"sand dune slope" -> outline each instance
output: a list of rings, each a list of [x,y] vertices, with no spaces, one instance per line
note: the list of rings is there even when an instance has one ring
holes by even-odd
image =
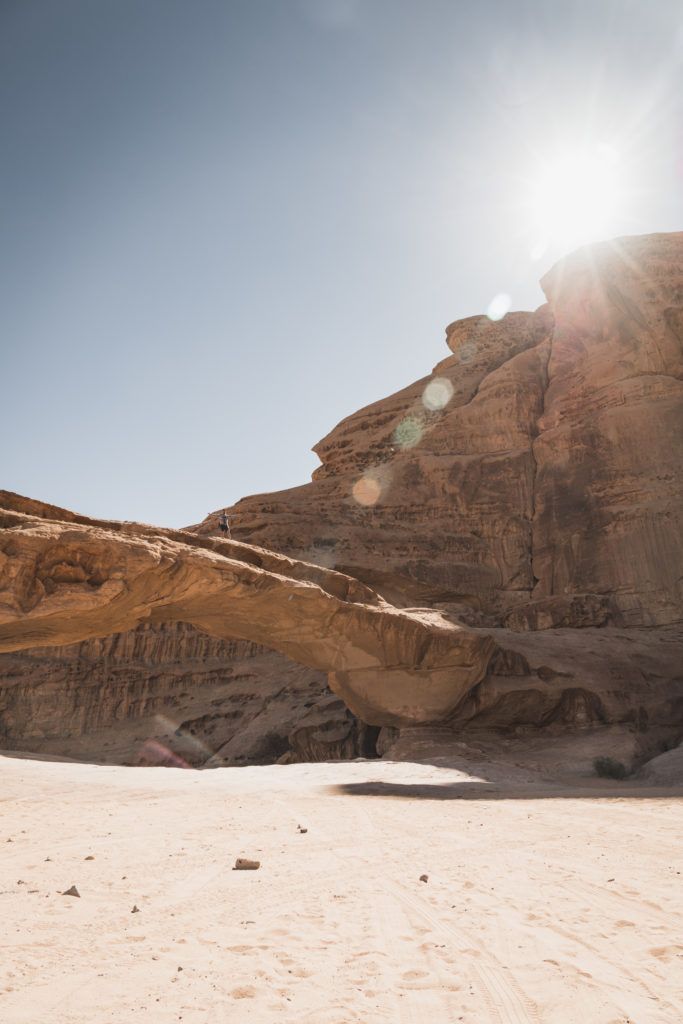
[[[646,789],[615,783],[593,790],[552,789],[519,772],[504,785],[447,766],[376,761],[193,771],[104,767],[3,757],[0,829],[0,1018],[4,1024],[156,1024],[254,1021],[258,1024],[346,1024],[384,1022],[407,1024],[677,1024],[683,1017],[683,791]],[[258,871],[232,871],[237,856],[260,860]],[[75,885],[81,898],[61,894]]]

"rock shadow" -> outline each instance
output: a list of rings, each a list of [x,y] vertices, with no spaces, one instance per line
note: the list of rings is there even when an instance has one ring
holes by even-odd
[[[633,780],[610,783],[601,779],[593,783],[589,780],[578,784],[562,785],[540,782],[511,785],[483,782],[421,783],[401,783],[377,781],[345,783],[324,787],[324,791],[330,795],[367,796],[393,799],[442,801],[449,800],[518,800],[535,801],[549,799],[605,799],[616,800],[645,798],[650,799],[662,799],[683,798],[683,783],[679,785],[658,786]]]

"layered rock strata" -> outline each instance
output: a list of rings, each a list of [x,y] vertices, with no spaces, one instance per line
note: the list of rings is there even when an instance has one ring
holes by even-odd
[[[447,339],[454,353],[426,377],[400,392],[349,417],[314,449],[323,462],[310,485],[242,500],[233,509],[234,536],[337,569],[367,582],[391,601],[402,605],[449,603],[473,624],[498,621],[503,609],[530,597],[534,584],[530,561],[535,466],[532,447],[536,420],[542,409],[551,320],[546,307],[534,314],[511,314],[499,325],[479,316],[450,326]],[[202,536],[214,529],[209,519],[196,530]]]
[[[399,725],[436,721],[451,713],[466,693],[483,677],[495,644],[489,639],[427,610],[401,611],[386,603],[367,587],[344,575],[233,541],[212,541],[181,532],[128,524],[59,519],[59,509],[48,520],[8,508],[0,510],[0,652],[97,638],[108,632],[175,621],[187,622],[212,636],[265,643],[302,664],[327,673],[330,685],[365,723]],[[18,504],[7,495],[5,505]]]
[[[430,376],[348,417],[314,448],[322,463],[310,485],[245,499],[232,508],[234,536],[344,571],[368,583],[395,603],[446,603],[470,624],[507,625],[520,629],[613,625],[668,625],[682,620],[683,490],[681,447],[683,436],[683,233],[622,239],[581,250],[557,264],[541,281],[549,302],[534,313],[512,313],[497,324],[478,316],[449,326],[446,337],[453,354],[435,367]],[[207,519],[196,532],[209,533],[213,522]]]
[[[124,633],[54,648],[35,648],[0,656],[0,749],[15,749],[113,764],[187,764],[193,767],[270,763],[292,751],[289,736],[312,706],[330,696],[326,675],[303,666],[257,644],[213,638],[182,622],[153,627],[145,625]],[[364,752],[359,721],[352,716],[354,727],[348,730],[347,745],[354,757]]]
[[[543,626],[572,618],[571,603],[586,597],[597,610],[591,617],[624,625],[663,625],[683,620],[683,233],[620,240],[583,250],[559,263],[541,282],[553,310],[555,322],[544,407],[533,449],[537,467],[533,539],[533,570],[536,581],[530,624]]]
[[[243,499],[232,510],[233,537],[357,579],[397,607],[427,607],[494,638],[499,648],[486,674],[441,720],[463,735],[552,736],[584,730],[624,729],[634,760],[683,735],[683,614],[682,465],[683,233],[622,239],[581,250],[557,264],[541,282],[549,302],[534,313],[511,313],[497,324],[478,316],[450,325],[446,337],[451,353],[427,377],[347,418],[315,447],[322,463],[308,486]],[[247,645],[233,649],[227,641],[213,680],[196,661],[181,659],[194,705],[181,716],[210,747],[248,759],[259,755],[259,733],[289,757],[350,756],[368,751],[377,738],[351,717],[323,685],[321,673]],[[222,745],[208,730],[217,728],[205,706],[213,686],[248,677],[252,696],[278,678],[296,678],[307,671],[312,689],[285,687],[285,702],[271,704],[270,721],[283,717],[274,732],[260,712],[234,732],[222,725]],[[0,701],[5,700],[6,742],[16,745],[39,711],[27,692],[51,677],[44,652],[0,656]],[[143,712],[134,687],[154,689],[160,707],[174,700],[173,680],[163,681],[143,653],[129,695],[120,698],[130,727]],[[115,646],[148,651],[180,627],[197,646],[210,641],[191,626],[146,625],[141,633],[125,634]],[[99,640],[60,654],[82,676]],[[20,512],[102,526],[24,499]],[[81,728],[84,744],[93,719],[74,713],[63,735],[65,753]],[[17,657],[28,665],[24,698],[10,685]],[[216,520],[208,518],[192,531],[207,540],[216,534]],[[371,721],[381,720],[351,698],[337,677],[335,688]],[[115,652],[106,664],[125,668],[131,663]],[[98,667],[105,692],[112,678]],[[180,743],[158,731],[157,740]],[[389,743],[385,729],[378,750]],[[239,733],[250,738],[239,748]]]

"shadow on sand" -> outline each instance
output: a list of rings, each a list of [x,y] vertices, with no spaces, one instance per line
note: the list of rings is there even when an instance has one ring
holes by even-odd
[[[593,784],[590,780],[564,785],[542,782],[507,784],[472,781],[446,783],[400,783],[376,781],[364,782],[353,782],[324,787],[325,791],[331,795],[372,796],[383,798],[418,800],[494,800],[601,799],[620,800],[637,798],[658,799],[683,799],[683,786],[654,786],[645,782],[630,780],[612,783],[598,778]]]

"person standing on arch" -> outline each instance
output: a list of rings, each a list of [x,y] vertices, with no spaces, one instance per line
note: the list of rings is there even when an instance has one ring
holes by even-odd
[[[229,521],[229,517],[225,509],[220,513],[210,513],[209,516],[219,518],[219,527],[223,535],[227,539],[231,539],[231,533]]]

